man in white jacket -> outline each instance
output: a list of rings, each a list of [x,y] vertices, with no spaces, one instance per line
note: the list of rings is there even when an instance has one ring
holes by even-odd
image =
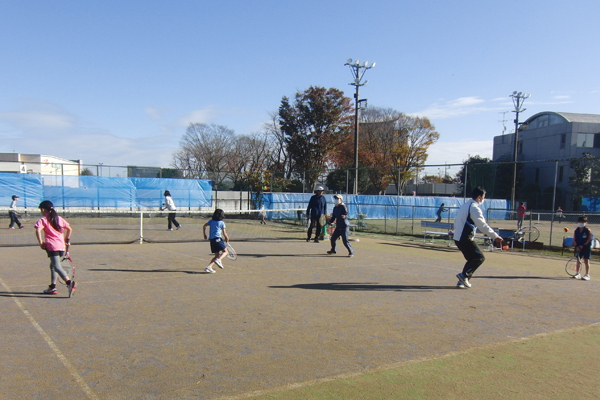
[[[474,240],[475,233],[477,229],[494,240],[500,246],[503,239],[487,224],[480,207],[484,202],[486,191],[479,186],[472,191],[472,198],[463,204],[457,213],[454,225],[454,239],[457,246],[467,261],[462,272],[457,275],[458,280],[457,287],[462,288],[470,288],[471,284],[469,281],[473,274],[477,269],[486,259],[478,245]]]

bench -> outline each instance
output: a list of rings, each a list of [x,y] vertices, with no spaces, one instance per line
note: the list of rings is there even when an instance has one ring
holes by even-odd
[[[363,214],[359,213],[358,216],[357,220],[355,220],[355,223],[349,220],[348,225],[351,231],[355,231],[357,230],[364,229],[367,227],[367,223],[365,221],[366,217],[367,219],[367,214]]]
[[[566,248],[567,249],[573,250],[574,248],[574,239],[571,235],[571,237],[563,237],[562,247],[561,251],[561,255],[563,255]],[[600,248],[600,241],[597,239],[593,237],[592,241],[592,245],[591,247],[592,249],[596,249]]]
[[[423,243],[427,242],[427,236],[431,237],[431,243],[433,243],[436,236],[448,237],[448,245],[450,245],[453,237],[453,232],[450,231],[454,228],[452,223],[447,223],[427,221],[421,221],[421,227],[426,228],[423,232]]]

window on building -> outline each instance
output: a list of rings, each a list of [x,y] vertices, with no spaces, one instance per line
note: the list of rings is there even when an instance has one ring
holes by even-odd
[[[564,167],[562,166],[560,166],[558,170],[558,182],[562,182],[563,181]]]
[[[600,133],[577,133],[577,147],[582,148],[600,148]]]
[[[561,134],[560,143],[560,149],[564,149],[566,145],[566,133],[562,133],[564,134]]]

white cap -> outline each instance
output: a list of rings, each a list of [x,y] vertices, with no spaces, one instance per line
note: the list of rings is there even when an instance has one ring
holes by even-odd
[[[333,196],[335,198],[341,200],[339,201],[343,201],[343,196],[341,194],[337,194]]]
[[[324,191],[324,190],[323,186],[317,186],[315,190],[316,191]]]

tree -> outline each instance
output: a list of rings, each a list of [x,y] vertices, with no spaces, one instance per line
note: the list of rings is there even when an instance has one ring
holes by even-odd
[[[89,168],[85,167],[87,168],[83,168],[80,173],[81,176],[92,176],[94,175],[92,171]]]
[[[189,125],[181,140],[181,148],[174,156],[174,164],[175,168],[185,170],[189,178],[203,179],[206,178],[213,180],[217,186],[223,183],[229,177],[229,159],[235,156],[234,151],[235,135],[233,130],[229,129],[224,126],[212,124],[209,125],[196,123]]]
[[[234,178],[234,183],[238,183],[242,180],[255,192],[261,192],[263,187],[267,186],[270,179],[270,175],[269,168],[271,164],[270,144],[266,133],[255,133],[253,134],[240,136],[236,139],[234,149],[234,154],[230,159],[230,169]]]
[[[573,171],[573,175],[569,178],[571,187],[573,188],[573,210],[580,210],[582,199],[586,197],[600,197],[600,158],[596,157],[589,153],[584,152],[580,158],[572,159],[570,162],[570,166]]]
[[[312,187],[330,160],[335,149],[342,141],[349,130],[352,117],[350,99],[346,98],[340,90],[332,88],[312,87],[301,93],[296,93],[293,104],[284,95],[279,108],[279,125],[285,141],[287,156],[289,157],[290,171],[295,172],[298,176],[302,173],[306,174],[305,180],[308,186]]]
[[[371,108],[363,111],[359,128],[359,161],[360,173],[368,176],[368,184],[372,187],[361,185],[361,191],[378,192],[384,191],[390,183],[394,183],[401,188],[405,186],[408,180],[416,176],[417,169],[425,164],[428,148],[439,139],[439,134],[427,118],[411,116],[389,108]],[[349,138],[336,154],[335,160],[338,167],[347,168],[353,164],[351,147],[354,139]]]
[[[459,195],[465,194],[465,178],[466,180],[466,195],[469,197],[473,189],[479,186],[485,188],[487,192],[487,197],[499,199],[509,199],[511,196],[513,180],[513,163],[495,163],[489,158],[476,155],[464,160],[464,165],[459,171],[456,176],[456,180],[461,188]],[[517,162],[517,188],[516,197],[518,198],[523,195],[520,185],[524,178],[522,170],[523,164]]]

